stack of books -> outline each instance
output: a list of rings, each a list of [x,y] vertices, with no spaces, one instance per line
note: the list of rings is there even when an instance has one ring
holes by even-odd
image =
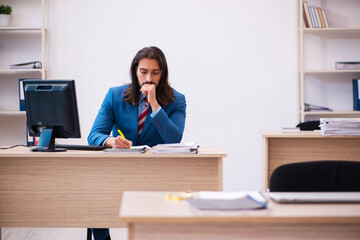
[[[303,15],[305,26],[305,27],[310,28],[328,28],[328,22],[325,10],[318,7],[310,6],[309,7],[306,1],[304,1],[303,4],[303,10],[304,14]]]
[[[155,146],[151,149],[152,152],[157,153],[194,153],[194,154],[198,153],[198,151],[199,145],[195,142],[190,142],[186,143],[182,143],[166,144],[159,144]]]
[[[322,135],[360,135],[360,118],[320,118],[320,127]]]

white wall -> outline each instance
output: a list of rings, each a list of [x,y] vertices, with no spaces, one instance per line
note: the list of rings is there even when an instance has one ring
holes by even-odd
[[[93,0],[63,0],[61,1],[50,1],[48,38],[49,42],[49,79],[75,79],[76,83],[82,135],[82,139],[74,142],[86,143],[86,139],[101,103],[109,87],[129,82],[129,70],[130,64],[137,51],[143,47],[154,45],[160,47],[167,57],[170,75],[169,80],[174,88],[185,94],[187,101],[187,119],[183,141],[195,140],[202,146],[228,146],[228,157],[224,159],[224,190],[260,190],[261,186],[262,146],[260,130],[279,130],[283,127],[297,125],[296,24],[296,8],[295,1],[276,0],[271,1],[263,0],[182,0],[177,1],[155,0],[109,0],[100,2]]]

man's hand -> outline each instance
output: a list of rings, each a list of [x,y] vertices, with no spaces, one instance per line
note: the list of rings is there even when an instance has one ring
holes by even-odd
[[[109,137],[105,144],[106,146],[114,148],[122,148],[120,149],[130,148],[132,145],[132,141],[127,140],[120,136],[120,135],[115,138],[116,137]]]
[[[144,83],[140,90],[141,91],[143,95],[147,96],[147,99],[152,108],[152,112],[154,112],[158,109],[159,105],[156,99],[156,86],[154,83],[150,82],[146,83]]]

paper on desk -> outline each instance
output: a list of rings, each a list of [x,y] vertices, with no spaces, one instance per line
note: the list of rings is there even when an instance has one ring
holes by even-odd
[[[199,197],[185,200],[193,209],[201,214],[205,212],[218,211],[223,211],[227,212],[248,210],[263,209],[267,208],[267,202],[260,192],[250,191],[252,192],[199,192]]]
[[[240,198],[244,197],[248,195],[257,201],[265,203],[267,202],[266,198],[260,193],[262,192],[254,191],[243,191],[229,192],[209,191],[200,191],[199,194],[199,198],[204,199],[217,199],[228,200]]]
[[[153,147],[153,148],[151,151],[155,153],[195,153],[195,155],[198,151],[199,145],[195,142],[189,142],[187,143],[181,143],[163,144],[159,144]]]
[[[151,148],[150,147],[146,145],[142,145],[140,146],[133,146],[130,148],[125,149],[115,148],[108,148],[104,150],[103,151],[103,152],[108,153],[143,153],[147,150]]]
[[[141,145],[139,146],[133,146],[130,148],[135,149],[143,149],[145,146],[146,150],[148,150],[151,148],[147,145]]]

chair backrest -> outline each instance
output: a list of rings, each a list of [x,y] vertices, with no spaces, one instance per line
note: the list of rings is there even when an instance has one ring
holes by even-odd
[[[352,161],[314,161],[312,162],[303,162],[287,164],[280,166],[273,171],[270,180],[270,191],[275,192],[319,192],[324,191],[328,192],[337,191],[360,191],[360,162]]]

